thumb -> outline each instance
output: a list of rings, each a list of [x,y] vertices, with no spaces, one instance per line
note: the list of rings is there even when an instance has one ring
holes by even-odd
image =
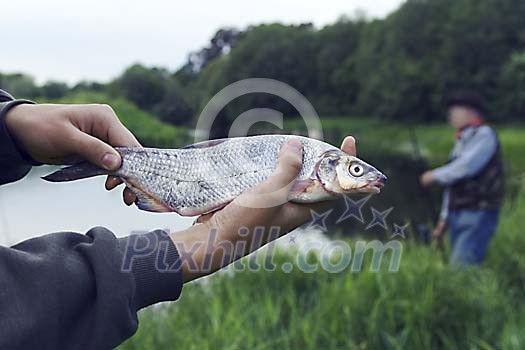
[[[121,164],[121,158],[119,153],[114,148],[102,141],[92,136],[77,130],[76,129],[75,141],[73,144],[74,152],[98,167],[111,171],[117,170]]]
[[[257,192],[262,193],[272,193],[278,191],[283,191],[287,192],[302,169],[302,143],[298,140],[292,139],[282,147],[277,162],[276,167],[272,175],[257,188]]]
[[[272,179],[275,184],[279,186],[286,186],[292,183],[299,174],[302,168],[302,143],[296,139],[292,139],[282,147]]]
[[[241,196],[237,197],[235,202],[243,207],[256,208],[273,208],[285,204],[288,200],[288,196],[290,189],[293,184],[295,179],[300,172],[302,167],[302,144],[297,140],[293,140],[284,145],[280,153],[275,170],[271,176],[254,188],[244,192]]]

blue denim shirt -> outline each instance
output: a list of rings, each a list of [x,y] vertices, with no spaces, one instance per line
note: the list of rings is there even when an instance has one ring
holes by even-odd
[[[493,129],[485,124],[481,126],[470,126],[463,130],[460,137],[456,141],[450,157],[450,162],[441,167],[435,169],[433,172],[434,177],[439,184],[446,186],[443,197],[441,212],[440,217],[445,220],[448,215],[449,201],[450,191],[449,186],[460,180],[474,176],[482,170],[488,163],[497,150],[498,141],[495,133]]]

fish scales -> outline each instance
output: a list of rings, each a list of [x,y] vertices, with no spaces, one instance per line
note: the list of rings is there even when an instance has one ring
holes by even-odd
[[[203,214],[221,208],[248,189],[257,185],[269,177],[275,169],[278,156],[283,145],[292,138],[299,140],[303,146],[302,168],[289,194],[289,199],[296,202],[312,202],[336,198],[348,193],[378,193],[386,180],[385,176],[372,166],[353,156],[345,153],[336,147],[321,141],[304,137],[289,135],[262,135],[256,136],[207,141],[179,149],[129,148],[122,147],[117,149],[122,158],[121,168],[114,172],[108,172],[86,162],[64,168],[43,178],[49,181],[57,182],[70,181],[95,176],[108,174],[120,177],[137,196],[137,205],[140,209],[159,212],[173,211],[186,216]]]
[[[237,138],[229,139],[212,147],[168,150],[124,148],[119,150],[123,158],[122,168],[115,173],[134,187],[139,187],[146,192],[160,195],[160,199],[170,207],[184,212],[191,208],[214,208],[232,200],[246,189],[253,187],[268,177],[274,169],[282,145],[293,136],[277,135],[266,135],[247,138]],[[310,175],[315,164],[315,158],[333,146],[314,140],[298,136],[304,148],[303,167],[298,178],[303,179]]]

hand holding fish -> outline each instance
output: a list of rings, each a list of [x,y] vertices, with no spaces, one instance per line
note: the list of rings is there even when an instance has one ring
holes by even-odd
[[[10,110],[6,117],[7,128],[18,144],[35,161],[46,164],[63,164],[73,157],[81,157],[96,165],[109,171],[117,170],[121,164],[121,156],[112,146],[140,147],[141,145],[133,135],[119,120],[117,116],[110,106],[97,104],[79,105],[37,104],[38,105],[22,104]],[[124,193],[124,200],[128,205],[134,203],[135,195],[127,189]],[[106,186],[109,190],[121,182],[109,177]]]
[[[337,198],[349,193],[379,193],[387,178],[379,171],[356,157],[355,141],[351,136],[345,139],[341,149],[320,141],[303,137],[286,135],[268,135],[210,141],[172,150],[142,148],[136,139],[120,122],[111,108],[103,105],[19,105],[9,112],[6,119],[7,126],[17,143],[36,161],[51,164],[62,164],[72,156],[81,156],[85,161],[62,169],[45,177],[46,180],[56,182],[69,181],[101,175],[109,175],[106,187],[110,189],[122,182],[126,183],[125,200],[127,204],[135,202],[139,209],[155,212],[175,212],[187,216],[200,216],[199,223],[181,232],[171,233],[171,238],[181,254],[184,280],[188,281],[213,272],[276,238],[270,229],[278,227],[278,235],[285,234],[308,220],[312,210],[320,211],[326,200]],[[221,250],[222,243],[235,246],[234,255],[215,254],[217,247]],[[212,232],[216,233],[212,249],[207,245],[195,245],[207,241]],[[264,236],[257,237],[257,228]]]
[[[319,212],[326,206],[326,202],[319,202],[306,204],[287,202],[286,197],[287,193],[278,193],[275,189],[289,188],[289,184],[297,177],[301,170],[303,149],[301,143],[293,139],[283,146],[274,172],[268,179],[254,188],[248,193],[243,194],[222,209],[199,217],[198,224],[179,232],[174,232],[170,236],[180,252],[189,252],[191,247],[199,247],[190,254],[180,254],[189,260],[182,259],[182,263],[184,282],[190,281],[213,272],[230,263],[246,255],[277,238],[270,228],[278,228],[278,236],[283,235],[299,226],[311,218],[311,210]],[[285,196],[283,203],[272,207],[256,208],[244,205],[244,196],[257,195],[263,195],[269,193],[274,193]],[[349,135],[343,142],[341,150],[352,156],[356,155],[355,139]],[[236,249],[235,253],[225,259],[226,252],[222,250],[224,246],[243,247]],[[200,243],[209,242],[211,232],[216,232],[214,248]],[[240,229],[245,231],[245,235],[240,235]],[[258,234],[263,236],[257,237],[256,229]]]

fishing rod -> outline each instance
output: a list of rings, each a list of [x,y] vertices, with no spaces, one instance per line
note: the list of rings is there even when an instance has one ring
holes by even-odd
[[[432,220],[432,224],[436,223],[439,217],[439,213],[432,198],[432,192],[427,188],[423,187],[419,181],[417,181],[417,189],[420,197],[424,199],[425,204],[424,207],[427,211],[428,217]],[[421,165],[421,169],[416,169],[422,172],[428,169],[426,160],[423,158],[414,125],[410,123],[408,130],[413,150],[414,157]],[[428,222],[416,222],[415,228],[418,233],[425,243],[426,244],[431,244],[431,229],[429,226]],[[444,250],[442,235],[437,240],[437,246],[440,251]]]

